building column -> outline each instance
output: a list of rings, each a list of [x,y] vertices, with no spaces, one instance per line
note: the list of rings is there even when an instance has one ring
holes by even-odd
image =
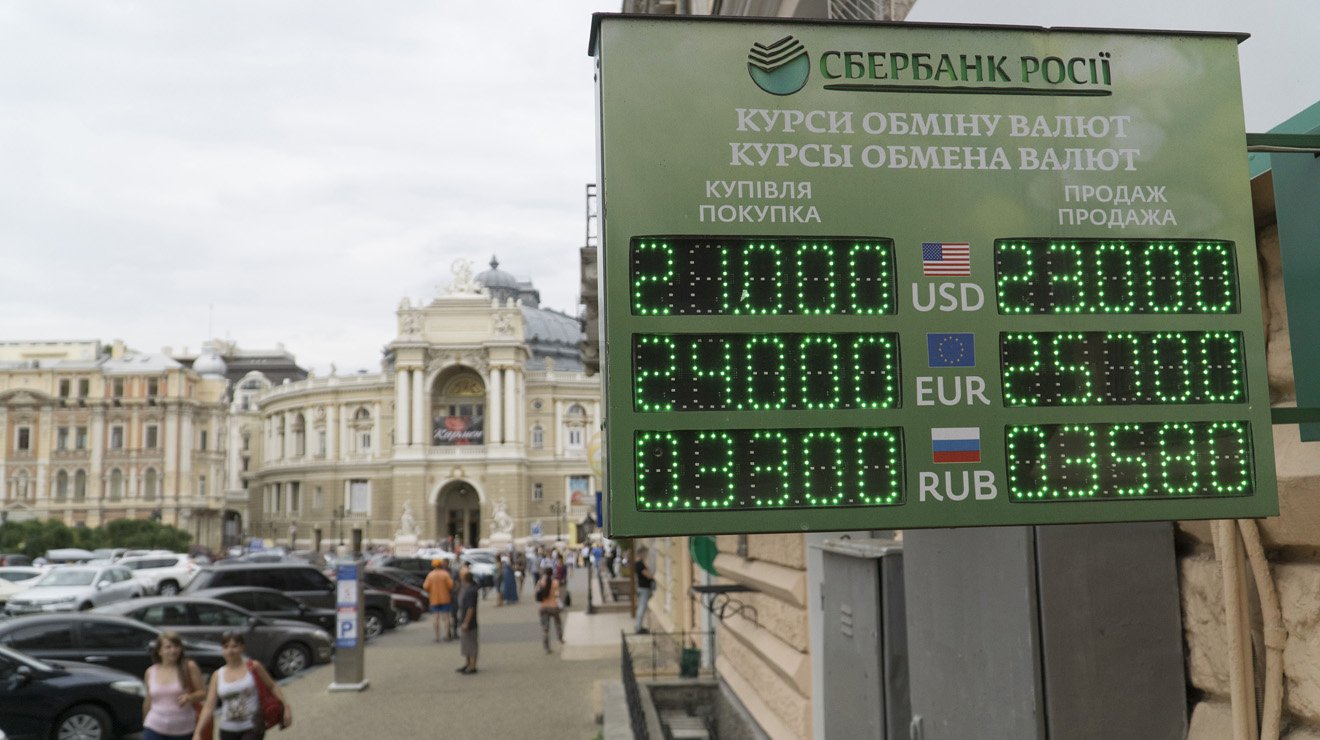
[[[340,459],[347,459],[349,455],[350,451],[348,423],[350,412],[348,406],[344,404],[339,404],[334,407],[339,418],[338,431],[338,440],[336,456]]]
[[[412,375],[413,383],[412,414],[413,429],[412,438],[412,445],[425,445],[427,436],[424,424],[425,419],[424,406],[425,401],[423,369],[412,369]]]
[[[500,444],[503,440],[502,409],[502,377],[503,367],[491,367],[487,383],[488,395],[486,416],[489,423],[487,432],[488,436],[487,444]]]
[[[517,371],[514,366],[505,367],[504,378],[503,411],[504,423],[504,435],[507,443],[518,443],[520,435],[517,424],[518,396],[516,384],[517,378]]]
[[[555,401],[554,420],[554,431],[556,443],[556,457],[563,457],[565,448],[565,434],[563,424],[564,410],[564,401]]]
[[[195,492],[192,481],[193,421],[191,413],[184,413],[180,421],[180,479],[179,492],[181,496],[185,492],[191,497]]]
[[[335,460],[339,459],[338,443],[339,443],[339,434],[338,421],[339,417],[337,404],[329,404],[326,408],[326,424],[325,426],[327,438],[326,443],[326,458],[330,460]]]
[[[382,407],[379,401],[373,404],[372,451],[372,458],[380,457],[384,447],[382,437],[382,430],[381,415]]]
[[[409,429],[410,425],[409,392],[409,375],[407,370],[397,369],[395,378],[396,390],[395,415],[395,433],[394,446],[407,446],[410,441]]]

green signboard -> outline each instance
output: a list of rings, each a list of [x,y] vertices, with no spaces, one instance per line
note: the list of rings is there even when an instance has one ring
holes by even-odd
[[[601,250],[609,533],[616,536],[1033,524],[1263,516],[1277,513],[1268,392],[1235,35],[991,27],[839,24],[600,15],[591,44],[598,61],[603,226]]]

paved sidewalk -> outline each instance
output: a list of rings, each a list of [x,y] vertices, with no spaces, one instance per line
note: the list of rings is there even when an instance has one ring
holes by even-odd
[[[575,655],[546,654],[542,649],[537,607],[531,600],[532,583],[525,584],[521,602],[496,608],[493,592],[479,606],[480,638],[479,673],[467,677],[454,672],[462,664],[457,642],[435,643],[429,621],[389,632],[367,647],[366,672],[371,687],[361,693],[330,693],[325,689],[333,678],[333,665],[319,667],[289,681],[283,688],[293,707],[294,727],[267,734],[273,740],[304,738],[337,738],[371,740],[430,737],[451,739],[522,738],[589,739],[598,736],[599,681],[619,680],[618,631],[615,618],[602,625],[585,614],[585,573],[579,569],[569,581],[576,602],[567,615],[575,634],[592,645],[616,644],[612,657],[597,657],[589,651]]]

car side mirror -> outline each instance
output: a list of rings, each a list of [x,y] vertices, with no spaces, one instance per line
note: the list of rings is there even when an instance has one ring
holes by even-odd
[[[15,674],[15,688],[26,684],[33,678],[33,671],[31,667],[26,665],[21,665],[17,667]]]
[[[108,580],[100,580],[95,585],[96,590],[102,590],[108,587],[112,583]]]

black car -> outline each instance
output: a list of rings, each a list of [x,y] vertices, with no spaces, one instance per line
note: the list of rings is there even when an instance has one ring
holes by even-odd
[[[77,737],[109,740],[141,729],[143,700],[145,689],[140,678],[110,668],[73,662],[46,661],[0,646],[0,735],[12,740],[47,740],[51,738]]]
[[[64,660],[100,665],[123,671],[140,678],[151,663],[149,649],[162,631],[124,617],[83,613],[63,613],[61,614],[33,615],[0,622],[0,646],[5,646],[42,660]],[[197,663],[203,672],[212,672],[225,663],[219,644],[184,640],[186,655]]]
[[[238,587],[211,588],[189,593],[189,595],[225,601],[262,616],[275,619],[285,619],[301,621],[321,628],[332,634],[335,628],[336,614],[335,609],[331,608],[310,607],[274,589],[257,587],[236,586]]]
[[[276,678],[285,678],[316,664],[329,662],[334,651],[329,631],[298,621],[274,619],[258,615],[227,602],[194,596],[186,597],[170,596],[131,600],[98,608],[95,612],[125,616],[152,626],[179,633],[183,638],[218,643],[226,632],[238,632],[244,635],[247,654],[265,664]]]
[[[418,589],[422,589],[426,576],[430,573],[430,568],[425,572],[420,572],[386,566],[372,566],[367,569],[367,572],[371,572],[382,573],[392,578],[403,582]]]
[[[336,583],[311,565],[294,563],[249,563],[227,562],[201,568],[184,592],[191,595],[205,589],[236,586],[261,587],[275,589],[310,607],[333,609],[336,605]],[[364,635],[371,638],[397,626],[395,607],[391,595],[370,589],[365,589]]]

